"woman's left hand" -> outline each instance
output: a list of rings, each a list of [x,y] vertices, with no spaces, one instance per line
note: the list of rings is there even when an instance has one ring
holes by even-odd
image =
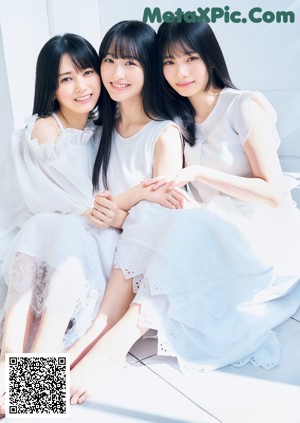
[[[143,182],[143,186],[147,187],[151,186],[151,189],[154,191],[160,188],[161,186],[166,185],[168,186],[168,190],[172,190],[176,187],[181,187],[186,185],[190,182],[194,181],[200,173],[200,165],[193,165],[182,169],[176,176],[161,176],[148,179]]]
[[[116,217],[118,209],[116,205],[113,200],[111,193],[109,191],[105,191],[100,193],[95,196],[94,203],[94,207],[86,211],[83,215],[89,219],[94,225],[100,228],[107,228],[114,225],[114,221]]]

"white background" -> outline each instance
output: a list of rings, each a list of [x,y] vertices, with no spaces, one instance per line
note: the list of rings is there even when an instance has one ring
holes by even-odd
[[[0,153],[4,145],[9,141],[12,130],[24,126],[23,119],[32,113],[36,61],[38,53],[46,41],[54,35],[69,32],[77,33],[88,39],[98,51],[103,34],[116,22],[126,19],[135,19],[142,20],[145,7],[160,7],[161,11],[175,11],[179,6],[184,11],[196,11],[198,7],[220,7],[229,6],[230,11],[240,11],[246,16],[251,7],[260,7],[265,11],[294,11],[296,19],[294,23],[234,23],[226,23],[222,20],[212,25],[223,50],[233,82],[241,89],[261,90],[273,104],[278,114],[278,127],[282,141],[279,152],[284,169],[300,173],[300,115],[299,111],[300,91],[300,0],[159,0],[0,0]],[[159,24],[153,24],[155,30]]]

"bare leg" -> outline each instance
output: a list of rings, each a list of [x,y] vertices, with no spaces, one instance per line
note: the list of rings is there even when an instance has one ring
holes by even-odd
[[[65,263],[63,267],[52,274],[47,295],[46,307],[42,315],[39,327],[31,348],[31,352],[39,353],[48,352],[61,352],[63,349],[63,338],[69,322],[74,312],[78,300],[82,297],[85,281],[81,266],[76,262],[69,261]]]
[[[28,290],[15,302],[9,306],[6,312],[4,324],[3,339],[2,347],[1,352],[1,358],[5,358],[5,353],[12,352],[24,352],[24,344],[29,328],[30,322],[32,318],[32,313],[30,307],[32,292],[31,290]]]
[[[30,350],[31,352],[40,353],[48,353],[55,352],[57,353],[63,351],[63,337],[70,319],[70,313],[55,313],[46,311],[42,315],[39,327]]]
[[[126,356],[132,345],[149,329],[139,327],[138,322],[139,318],[140,306],[134,303],[122,318],[104,335],[71,371],[71,404],[82,403],[91,396],[101,391],[102,387],[114,376],[119,372],[125,363]]]
[[[109,282],[99,309],[98,315],[84,336],[79,339],[68,351],[70,355],[71,368],[75,366],[78,362],[107,331],[116,323],[117,323],[128,309],[134,297],[134,294],[132,290],[132,279],[125,280],[123,275],[120,269],[113,269]]]

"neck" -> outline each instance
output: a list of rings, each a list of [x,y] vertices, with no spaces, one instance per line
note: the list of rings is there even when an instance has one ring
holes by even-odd
[[[222,89],[218,89],[212,88],[205,92],[199,93],[194,96],[189,98],[192,105],[196,112],[195,119],[196,123],[201,123],[207,118],[214,108],[218,100],[221,90]]]
[[[61,109],[55,113],[59,116],[59,117],[62,123],[65,128],[70,128],[77,129],[81,130],[85,128],[87,123],[89,114],[87,113],[81,114],[77,114],[71,113],[68,111]]]
[[[117,120],[116,124],[116,128],[119,133],[124,136],[129,136],[135,133],[150,121],[150,119],[145,113],[141,101],[125,101],[119,103],[120,116]]]

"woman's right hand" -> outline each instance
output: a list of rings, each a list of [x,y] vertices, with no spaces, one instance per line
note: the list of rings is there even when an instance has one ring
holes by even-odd
[[[153,202],[159,204],[164,207],[171,209],[179,209],[183,208],[186,201],[190,203],[190,198],[187,193],[183,190],[176,187],[170,191],[168,184],[165,183],[160,186],[154,190],[153,190],[151,185],[142,187],[142,191],[143,199],[147,201]]]
[[[118,214],[118,208],[114,201],[110,192],[106,191],[100,193],[95,196],[94,203],[94,207],[84,212],[82,215],[89,219],[91,223],[99,228],[103,228],[103,229],[107,228],[111,226],[115,227],[117,218]]]

